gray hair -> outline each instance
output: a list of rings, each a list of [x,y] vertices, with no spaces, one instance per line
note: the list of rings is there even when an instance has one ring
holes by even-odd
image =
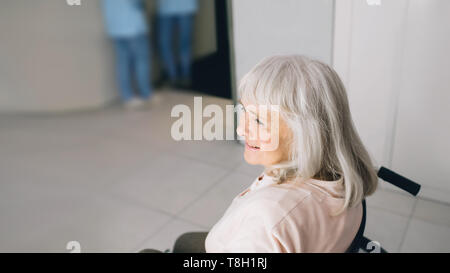
[[[377,188],[377,176],[372,161],[355,128],[352,120],[345,88],[337,73],[325,63],[299,55],[278,55],[264,58],[243,77],[239,85],[238,95],[241,99],[261,105],[279,105],[280,115],[292,131],[293,135],[290,152],[289,160],[274,165],[266,168],[266,172],[271,172],[278,183],[282,183],[292,177],[299,177],[306,180],[314,177],[327,178],[335,180],[342,176],[345,190],[345,201],[342,209],[337,212],[338,215],[347,208],[359,204],[365,196],[372,194]]]

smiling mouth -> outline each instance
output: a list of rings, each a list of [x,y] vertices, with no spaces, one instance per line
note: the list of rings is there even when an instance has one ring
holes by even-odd
[[[260,147],[249,145],[246,141],[246,147],[251,150],[259,150],[260,148]]]

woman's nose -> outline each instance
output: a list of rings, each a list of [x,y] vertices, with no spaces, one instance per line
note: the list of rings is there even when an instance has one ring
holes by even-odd
[[[236,130],[237,134],[242,137],[245,137],[246,130],[245,121],[245,114],[241,114],[239,117],[238,126]]]
[[[250,129],[249,120],[246,114],[242,114],[239,118],[239,123],[237,128],[236,131],[239,136],[243,137],[248,140],[256,140],[257,138],[257,133],[255,133],[255,129],[253,127],[251,128]]]

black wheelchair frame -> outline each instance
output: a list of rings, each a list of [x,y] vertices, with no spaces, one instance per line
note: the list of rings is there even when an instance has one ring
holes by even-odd
[[[366,218],[367,214],[366,209],[366,203],[365,198],[362,202],[363,210],[363,214],[360,226],[358,231],[355,237],[350,246],[346,252],[349,253],[357,253],[361,251],[365,252],[376,253],[387,253],[387,251],[374,241],[364,236],[364,232],[366,223]],[[421,185],[406,178],[382,166],[377,173],[378,177],[387,182],[415,196],[420,192]]]

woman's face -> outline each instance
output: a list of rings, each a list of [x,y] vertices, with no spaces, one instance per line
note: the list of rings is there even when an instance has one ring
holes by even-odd
[[[282,118],[278,110],[265,106],[260,107],[258,104],[249,104],[245,101],[241,101],[240,107],[243,111],[239,118],[239,124],[237,130],[238,135],[245,138],[246,143],[245,148],[244,157],[247,163],[254,165],[262,165],[266,167],[287,160],[289,155],[289,143],[293,134],[290,129]]]

